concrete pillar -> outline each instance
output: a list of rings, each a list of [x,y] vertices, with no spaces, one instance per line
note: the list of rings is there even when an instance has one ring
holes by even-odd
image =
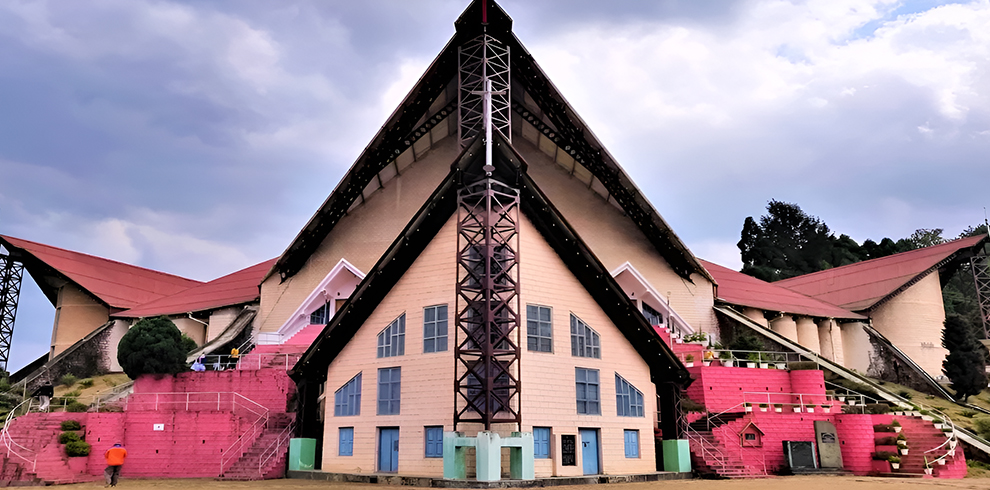
[[[818,330],[821,347],[821,354],[826,358],[844,366],[844,355],[841,331],[837,322],[833,319],[825,319],[818,322]]]
[[[842,342],[842,348],[844,359],[843,365],[848,368],[858,371],[864,374],[868,372],[870,357],[873,348],[868,335],[863,329],[864,324],[860,322],[841,323],[840,326]]]
[[[802,346],[817,353],[821,354],[821,347],[818,332],[818,327],[812,318],[808,317],[797,317],[796,326],[798,341]]]
[[[501,477],[501,439],[498,433],[490,431],[483,431],[478,433],[476,445],[476,479],[479,481],[499,481]]]
[[[798,337],[798,333],[795,321],[791,315],[784,315],[770,322],[770,326],[773,331],[795,342],[799,342]]]
[[[756,323],[765,327],[769,327],[769,323],[764,314],[763,310],[755,308],[743,308],[742,314]]]

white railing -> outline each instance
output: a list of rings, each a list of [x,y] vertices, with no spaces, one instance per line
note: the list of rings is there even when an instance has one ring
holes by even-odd
[[[260,476],[264,477],[264,470],[268,463],[273,458],[277,458],[288,444],[289,440],[293,434],[295,426],[294,422],[290,422],[290,424],[279,433],[276,438],[260,455],[258,469]]]
[[[237,359],[233,359],[228,355],[213,355],[201,356],[203,366],[204,370],[211,371],[219,371],[235,369],[238,370],[257,370],[263,367],[280,367],[287,370],[295,364],[302,355],[298,353],[264,354],[252,354],[240,355]]]
[[[191,411],[202,410],[229,410],[236,413],[241,409],[257,417],[267,417],[268,409],[262,405],[236,392],[161,392],[157,393],[133,393],[126,399],[125,410],[138,411],[142,410],[157,411],[163,409]]]
[[[263,416],[258,419],[226,449],[222,453],[220,464],[219,476],[223,476],[226,470],[235,462],[243,456],[254,442],[258,439],[263,432],[269,420],[267,412]]]
[[[12,409],[6,416],[4,426],[0,434],[0,440],[7,449],[6,453],[8,458],[14,456],[29,465],[31,472],[35,472],[36,468],[38,452],[37,451],[26,447],[14,441],[9,432],[10,427],[15,419],[15,415],[21,407],[27,405],[24,408],[24,414],[29,413],[31,408],[32,398],[29,398]]]

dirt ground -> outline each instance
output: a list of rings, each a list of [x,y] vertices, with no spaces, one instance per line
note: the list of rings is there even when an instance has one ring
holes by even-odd
[[[825,477],[794,476],[747,480],[687,480],[641,483],[552,487],[557,489],[582,490],[796,490],[888,490],[929,488],[985,490],[990,488],[990,481],[982,479],[944,480],[855,477]],[[318,490],[360,490],[387,489],[382,485],[339,483],[289,479],[247,482],[230,482],[207,479],[186,479],[140,480],[123,478],[118,485],[119,490]],[[66,485],[65,490],[103,488],[102,482]],[[407,487],[411,490],[417,487]]]

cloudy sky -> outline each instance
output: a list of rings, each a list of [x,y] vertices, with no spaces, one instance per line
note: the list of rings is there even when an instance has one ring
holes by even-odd
[[[158,0],[11,0],[0,3],[0,233],[76,250],[206,281],[281,253],[453,33],[453,23],[469,0],[180,1]],[[685,242],[698,256],[736,268],[740,266],[736,244],[744,217],[761,215],[769,198],[792,202],[857,240],[906,237],[917,228],[944,228],[947,237],[983,220],[990,173],[990,0],[965,2],[868,0],[777,1],[501,0],[516,33],[559,88]],[[28,280],[22,296],[9,368],[16,369],[47,351],[54,310]]]

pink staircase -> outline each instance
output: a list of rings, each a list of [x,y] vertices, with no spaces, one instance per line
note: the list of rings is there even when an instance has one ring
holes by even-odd
[[[294,414],[280,413],[272,416],[263,432],[243,455],[221,475],[224,480],[256,480],[278,478],[285,475],[288,440],[294,420]]]

